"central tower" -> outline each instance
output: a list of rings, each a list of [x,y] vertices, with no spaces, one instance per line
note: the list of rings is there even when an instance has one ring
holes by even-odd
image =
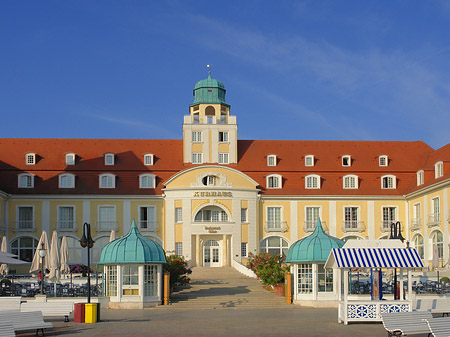
[[[230,164],[237,162],[237,130],[236,117],[230,115],[230,105],[226,103],[225,98],[226,91],[223,83],[215,79],[211,79],[210,72],[208,78],[198,81],[193,89],[194,101],[190,106],[190,114],[184,116],[183,131],[183,149],[184,163],[202,164],[207,163]]]

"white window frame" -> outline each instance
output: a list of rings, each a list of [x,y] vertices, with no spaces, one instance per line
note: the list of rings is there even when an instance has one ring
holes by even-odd
[[[113,174],[107,173],[105,174],[101,174],[99,177],[99,188],[110,189],[112,189],[116,187],[116,176]],[[104,177],[111,177],[112,181],[112,186],[102,186],[102,178]]]
[[[175,222],[177,223],[181,223],[183,222],[182,213],[182,207],[175,207]]]
[[[248,257],[248,242],[241,242],[241,258],[245,258]]]
[[[385,222],[384,217],[384,209],[387,208],[392,209],[393,207],[395,214],[395,219],[393,220],[388,220],[389,222],[388,226],[390,229],[390,223],[392,222],[396,223],[395,222],[399,221],[399,211],[398,206],[394,205],[382,205],[381,208],[381,221]]]
[[[444,162],[440,161],[435,164],[435,179],[439,178],[443,176],[443,163]]]
[[[305,158],[305,166],[308,167],[313,167],[314,165],[314,155],[306,155]]]
[[[35,213],[35,205],[21,204],[16,206],[16,229],[21,229],[19,223],[19,209],[22,208],[26,208],[24,207],[30,208],[31,206],[32,210],[32,218],[31,223],[32,221],[32,226],[30,229],[30,230],[35,228],[35,218],[36,220]],[[26,230],[26,228],[22,228],[22,230]]]
[[[416,173],[417,177],[417,186],[419,186],[423,184],[424,184],[424,171],[422,170],[420,170]]]
[[[18,188],[34,188],[34,175],[29,173],[22,173],[18,175]],[[29,178],[30,180],[30,185],[26,184],[23,184],[22,177],[26,177]],[[28,179],[27,180],[28,183]]]
[[[202,131],[199,131],[196,130],[192,131],[192,142],[195,143],[199,143],[203,142]]]
[[[380,155],[379,158],[379,166],[382,167],[387,167],[388,165],[388,156],[386,155]]]
[[[35,165],[36,163],[36,154],[34,153],[26,153],[25,156],[25,161],[26,165]]]
[[[179,256],[183,256],[183,243],[181,242],[176,242],[175,245],[175,255]]]
[[[114,220],[115,225],[110,229],[109,228],[106,230],[117,230],[118,225],[117,214],[117,209],[116,205],[103,204],[97,206],[97,219],[98,229],[105,230],[105,228],[101,226],[100,227],[100,222],[102,222],[100,218],[100,208],[105,207],[112,208],[114,209],[115,221]]]
[[[137,227],[141,230],[156,230],[158,226],[157,221],[157,206],[155,205],[139,205],[138,208],[138,219],[139,226]],[[148,210],[147,213],[147,227],[142,229],[141,224],[141,209],[143,208],[152,208],[153,210],[153,215],[154,215],[153,219],[149,219],[148,216]]]
[[[203,164],[203,153],[199,152],[193,152],[192,155],[192,163],[195,164]]]
[[[282,181],[282,176],[278,174],[271,174],[266,177],[266,188],[269,189],[281,189]],[[269,184],[270,180],[274,181],[277,180],[278,182],[278,186],[274,186],[273,183],[271,187],[270,185],[272,184]],[[274,179],[271,179],[272,177]]]
[[[342,158],[342,166],[345,167],[350,167],[351,165],[351,156],[349,155],[343,155]],[[347,162],[347,164],[344,163]]]
[[[319,175],[311,174],[312,175],[307,175],[305,178],[305,189],[320,189],[321,187],[321,178]]]
[[[268,155],[267,158],[267,166],[276,166],[277,164],[277,156],[275,155]]]
[[[343,178],[343,189],[358,189],[359,187],[359,179],[357,175],[345,175]],[[348,180],[352,183],[349,184],[346,184],[346,180]]]
[[[381,177],[381,189],[396,189],[396,176],[394,175],[385,175]],[[392,179],[392,186],[389,186],[389,179]],[[388,181],[387,182],[387,186],[385,188],[384,185],[384,180]]]
[[[75,188],[75,175],[68,173],[63,173],[58,175],[58,187],[61,188]],[[70,178],[68,186],[63,186],[63,181],[64,177],[66,177]]]
[[[148,166],[152,166],[154,163],[154,155],[152,154],[144,154],[144,165]]]
[[[357,210],[356,215],[357,213],[357,218],[355,221],[357,222],[358,228],[362,228],[360,226],[362,225],[361,214],[361,207],[357,205],[344,205],[342,209],[343,211],[343,216],[344,228],[347,229],[345,230],[350,229],[345,227],[345,221],[346,223],[345,214],[345,209],[348,208],[356,208]],[[349,228],[352,229],[354,228]],[[352,221],[351,219],[350,221]]]
[[[156,185],[156,180],[155,175],[151,174],[141,174],[139,177],[139,188],[144,189],[154,189]],[[145,186],[144,183],[144,179],[147,178],[148,178],[151,183],[150,186]]]
[[[308,227],[308,229],[314,229],[316,225],[316,220],[312,220],[314,222],[312,228],[309,228],[307,225],[308,221],[310,221],[307,217],[308,212],[307,211],[308,208],[318,208],[319,210],[319,216],[318,214],[319,219],[322,219],[322,206],[316,205],[305,205],[304,209],[305,223],[305,227]]]
[[[57,208],[57,228],[58,230],[65,229],[72,230],[76,230],[76,206],[74,205],[58,205]],[[60,216],[60,208],[62,208],[63,207],[69,208],[67,207],[69,207],[73,209],[73,227],[71,228],[65,228],[67,227],[61,228],[60,225],[60,221],[61,223]]]
[[[282,228],[283,227],[284,219],[284,207],[279,205],[267,205],[265,209],[265,215],[266,223],[269,224],[269,209],[272,208],[276,208],[280,209],[280,219],[278,224],[276,221],[274,221],[271,223],[272,225],[271,229],[278,228],[278,227]]]
[[[229,141],[229,132],[227,131],[219,131],[218,136],[218,142],[221,143],[228,143]]]
[[[420,233],[416,233],[412,236],[411,243],[413,248],[415,248],[419,256],[423,261],[425,257],[425,241],[424,236]],[[422,241],[420,245],[416,245],[418,244],[416,242],[418,237],[422,238]]]
[[[248,220],[248,208],[242,207],[241,208],[241,223],[246,223],[250,222]]]
[[[218,159],[219,164],[229,164],[229,153],[219,153],[218,156],[219,161]]]
[[[106,153],[104,156],[104,165],[111,166],[113,166],[115,163],[115,157],[113,153]]]
[[[75,154],[73,153],[67,153],[65,156],[65,164],[68,165],[75,165]]]

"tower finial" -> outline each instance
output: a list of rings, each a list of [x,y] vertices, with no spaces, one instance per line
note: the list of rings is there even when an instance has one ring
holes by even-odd
[[[208,74],[210,78],[211,75],[211,71],[210,67],[211,69],[211,64],[208,64],[206,65],[208,69]]]

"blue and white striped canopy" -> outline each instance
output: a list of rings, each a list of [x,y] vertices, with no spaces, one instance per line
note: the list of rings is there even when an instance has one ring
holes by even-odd
[[[339,268],[423,268],[424,266],[417,252],[414,248],[341,248],[337,249],[335,248],[331,251],[325,267],[330,268],[335,266]]]

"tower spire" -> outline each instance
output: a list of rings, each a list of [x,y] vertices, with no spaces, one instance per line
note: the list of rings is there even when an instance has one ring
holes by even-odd
[[[207,64],[206,66],[208,70],[208,76],[211,77],[211,64]]]

